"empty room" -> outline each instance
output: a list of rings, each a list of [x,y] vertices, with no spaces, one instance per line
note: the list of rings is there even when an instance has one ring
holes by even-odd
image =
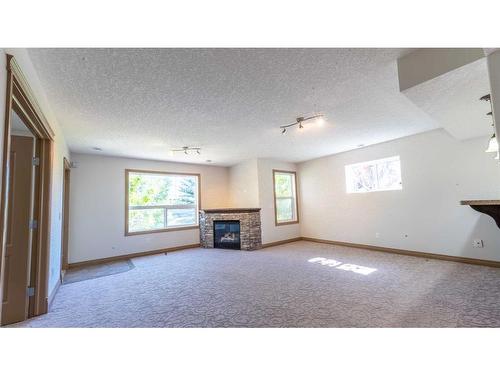
[[[153,351],[178,343],[188,365],[190,344],[201,350],[199,374],[212,348],[222,361],[222,348],[246,353],[253,348],[274,361],[280,356],[275,339],[281,338],[287,358],[301,357],[301,345],[319,345],[315,355],[330,356],[345,343],[347,351],[384,350],[383,338],[402,351],[408,341],[436,354],[439,341],[447,336],[456,355],[473,342],[488,346],[483,337],[497,333],[500,324],[500,151],[496,135],[500,130],[500,49],[493,44],[449,42],[435,45],[428,41],[363,44],[356,40],[338,44],[290,42],[158,43],[140,39],[93,41],[64,40],[62,23],[58,43],[44,40],[38,45],[31,32],[18,43],[0,42],[0,147],[0,341],[25,340],[18,353],[34,348],[33,366],[42,366],[42,348],[77,343],[72,352],[86,350],[130,357],[146,341]],[[75,365],[82,357],[67,357],[63,349],[57,356]],[[369,361],[349,358],[364,368],[363,373],[370,372]],[[137,363],[134,372],[149,372]],[[301,373],[316,371],[303,366]]]
[[[495,89],[499,88],[500,51],[477,49],[336,49],[45,49],[5,50],[3,57],[12,87],[11,113],[5,126],[10,126],[10,173],[6,203],[6,246],[4,250],[2,324],[33,327],[499,327],[498,299],[500,275],[500,218],[498,145],[495,135]],[[54,117],[48,119],[36,97],[25,71],[35,73]],[[40,202],[45,174],[52,175],[49,195]],[[19,140],[30,139],[31,153],[24,157]],[[52,160],[43,157],[44,142],[51,142]],[[37,138],[37,122],[45,133]]]

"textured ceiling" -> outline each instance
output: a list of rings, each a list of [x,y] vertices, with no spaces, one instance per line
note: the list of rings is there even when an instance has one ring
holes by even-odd
[[[463,140],[493,134],[492,117],[485,114],[491,111],[490,103],[478,99],[490,92],[486,59],[484,58],[454,70],[404,91],[408,98],[435,120],[454,137]]]
[[[297,162],[356,148],[359,144],[369,145],[441,127],[438,123],[399,91],[396,59],[410,51],[395,49],[30,49],[29,54],[72,152],[93,153],[92,147],[102,148],[102,154],[162,160],[203,163],[208,159],[219,165],[232,165],[242,160],[258,157]],[[328,123],[322,127],[308,126],[300,133],[294,130],[282,135],[278,126],[292,122],[297,115],[324,112]],[[170,155],[168,150],[186,145],[202,147],[201,156]]]

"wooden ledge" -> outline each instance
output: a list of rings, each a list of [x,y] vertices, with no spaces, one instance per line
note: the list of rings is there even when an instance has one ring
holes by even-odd
[[[500,200],[466,200],[464,201],[460,201],[461,205],[469,205],[473,209],[484,214],[488,215],[494,219],[498,227],[500,228]]]
[[[462,205],[471,205],[469,206],[476,205],[500,205],[500,200],[463,200],[459,203]]]

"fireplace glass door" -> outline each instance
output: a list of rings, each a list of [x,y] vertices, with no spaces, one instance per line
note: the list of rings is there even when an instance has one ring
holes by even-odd
[[[214,248],[231,249],[235,249],[240,250],[240,221],[214,221]]]

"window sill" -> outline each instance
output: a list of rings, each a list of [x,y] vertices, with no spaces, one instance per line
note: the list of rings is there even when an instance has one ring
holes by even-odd
[[[126,230],[125,232],[125,236],[143,235],[148,234],[177,231],[188,230],[199,229],[199,225],[192,225],[194,226],[189,226],[177,227],[161,229],[156,230],[144,231],[130,232]]]
[[[299,220],[294,220],[296,221],[291,221],[277,222],[276,220],[275,225],[276,226],[281,226],[285,225],[298,224],[299,222]]]

